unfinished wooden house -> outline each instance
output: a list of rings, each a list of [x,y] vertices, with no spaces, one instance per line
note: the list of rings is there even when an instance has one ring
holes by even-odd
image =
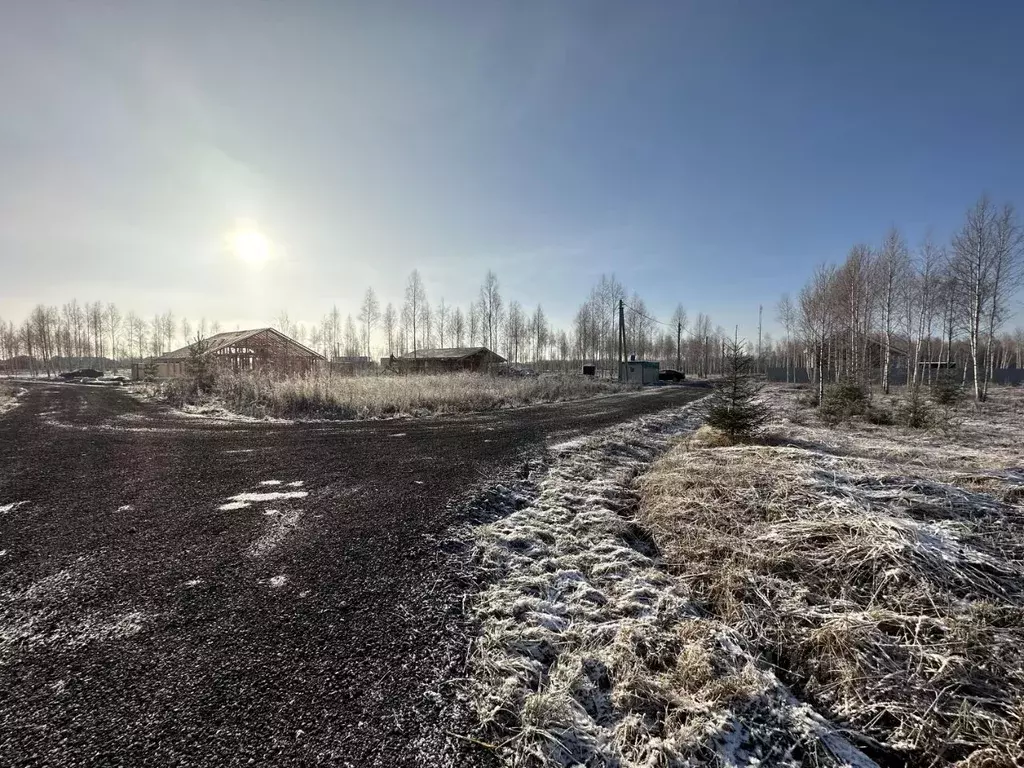
[[[398,358],[384,358],[381,364],[402,373],[446,373],[462,371],[471,371],[478,372],[490,370],[507,360],[484,347],[471,347],[469,348],[451,348],[423,349],[407,353]]]
[[[325,361],[324,356],[308,348],[273,328],[262,328],[251,330],[224,332],[206,338],[202,344],[204,348],[201,354],[212,361],[219,367],[236,372],[253,371],[257,370],[281,374],[305,373],[316,368]],[[177,350],[132,364],[132,378],[138,380],[150,376],[158,378],[171,378],[187,375],[189,361],[193,354],[193,344]]]

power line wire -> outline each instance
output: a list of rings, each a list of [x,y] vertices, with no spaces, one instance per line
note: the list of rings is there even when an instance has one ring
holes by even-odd
[[[624,307],[645,318],[651,321],[665,326],[671,328],[675,327],[676,324],[666,323],[650,316],[628,305],[623,304]]]

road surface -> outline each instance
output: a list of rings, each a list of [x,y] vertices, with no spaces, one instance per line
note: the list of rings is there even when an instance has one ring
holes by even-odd
[[[459,569],[457,529],[466,520],[458,502],[517,468],[543,445],[692,400],[704,392],[686,387],[458,417],[329,424],[239,423],[190,418],[133,399],[121,390],[68,384],[32,384],[20,407],[0,418],[0,766],[436,765],[461,742],[447,737],[442,714],[463,666],[468,634],[460,604],[469,584]]]

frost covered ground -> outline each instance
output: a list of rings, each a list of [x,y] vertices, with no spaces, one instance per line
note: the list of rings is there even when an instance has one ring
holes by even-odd
[[[22,397],[27,393],[27,390],[14,384],[4,382],[0,382],[0,416],[2,416],[19,405]]]
[[[687,407],[554,446],[521,483],[496,489],[480,506],[501,518],[476,530],[476,564],[485,587],[470,607],[481,631],[471,651],[467,692],[482,728],[474,741],[507,766],[618,766],[622,768],[712,765],[875,765],[812,707],[796,699],[734,628],[709,618],[691,598],[686,584],[673,576],[633,517],[639,501],[634,478],[698,423]]]
[[[880,762],[891,766],[1013,766],[1024,753],[1024,482],[1024,399],[1018,391],[999,388],[985,406],[966,405],[941,419],[944,429],[928,432],[856,421],[836,427],[821,426],[812,411],[800,405],[797,391],[781,387],[768,391],[777,416],[769,438],[757,444],[715,448],[695,441],[680,443],[642,479],[640,521],[651,531],[686,598],[713,624],[728,626],[743,649],[773,665],[790,688]]]

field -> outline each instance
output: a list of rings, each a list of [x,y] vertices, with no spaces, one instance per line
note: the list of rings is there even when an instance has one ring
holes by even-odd
[[[652,532],[663,558],[699,617],[704,635],[727,634],[764,669],[772,669],[795,696],[832,721],[861,752],[883,765],[938,766],[1010,766],[1024,751],[1024,472],[1020,442],[1024,420],[1023,393],[1001,388],[980,409],[968,404],[948,414],[932,406],[936,427],[930,431],[856,421],[826,428],[801,404],[800,392],[780,386],[770,391],[777,415],[769,438],[754,444],[727,446],[694,439],[681,442],[641,479],[641,523]],[[705,697],[707,722],[750,723],[743,696]],[[727,656],[698,643],[690,649],[720,669]]]
[[[173,380],[157,385],[147,385],[153,393],[179,407],[213,411],[220,409],[252,417],[309,418],[340,420],[461,413],[514,407],[542,403],[567,401],[626,391],[631,388],[613,381],[570,375],[514,376],[492,376],[468,373],[439,375],[328,377],[315,375],[275,378],[257,374],[219,374],[208,391],[199,393],[185,380]]]

